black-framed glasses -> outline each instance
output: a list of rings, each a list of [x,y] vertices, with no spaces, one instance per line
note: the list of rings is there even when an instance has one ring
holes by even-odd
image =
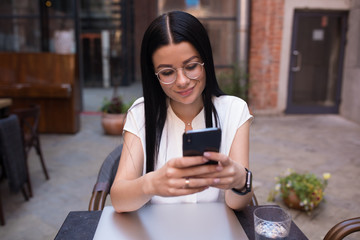
[[[204,65],[204,63],[194,62],[189,62],[181,68],[164,68],[155,73],[155,74],[160,82],[164,84],[171,84],[176,81],[177,75],[177,71],[178,69],[182,69],[185,76],[190,79],[196,79],[200,77],[203,71]]]

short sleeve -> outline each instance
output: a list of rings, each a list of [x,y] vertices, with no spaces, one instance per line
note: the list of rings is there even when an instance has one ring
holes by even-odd
[[[220,151],[225,154],[228,155],[230,151],[231,145],[235,136],[237,129],[241,127],[243,124],[249,120],[252,121],[253,117],[250,113],[247,103],[243,100],[237,97],[225,95],[225,96],[218,97],[214,99],[214,104],[217,111],[220,122],[220,126],[222,130],[222,142]]]
[[[144,101],[142,96],[141,98],[137,99],[130,108],[127,113],[125,125],[124,127],[124,131],[130,132],[140,138],[141,141],[143,146],[143,150],[145,150],[145,120],[144,105]]]
[[[238,128],[243,125],[243,124],[249,120],[251,124],[254,118],[250,113],[249,108],[246,102],[243,100],[239,98],[234,98],[234,99],[231,104],[231,109],[229,110],[231,114],[231,119],[237,120],[237,128]]]

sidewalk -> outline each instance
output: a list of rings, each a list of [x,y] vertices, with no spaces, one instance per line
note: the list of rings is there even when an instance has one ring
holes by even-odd
[[[250,136],[250,166],[253,172],[255,192],[260,204],[275,204],[267,202],[267,195],[274,186],[275,182],[274,178],[288,168],[292,168],[300,171],[310,171],[320,176],[324,172],[330,172],[332,176],[326,191],[326,202],[321,204],[311,217],[298,211],[290,211],[295,222],[302,231],[311,239],[320,240],[334,224],[346,218],[360,216],[360,193],[358,189],[358,178],[360,174],[360,126],[353,123],[337,115],[291,115],[270,117],[262,116],[256,116],[251,128]],[[21,239],[53,239],[69,212],[87,210],[88,204],[98,171],[103,160],[112,149],[122,142],[122,138],[118,136],[107,136],[103,134],[100,122],[100,115],[92,114],[81,114],[81,131],[73,135],[41,134],[41,138],[44,155],[51,179],[46,182],[39,161],[33,150],[30,158],[31,176],[34,196],[29,202],[25,202],[21,194],[9,194],[7,182],[1,182],[0,187],[5,214],[6,226],[0,226],[0,240]],[[97,105],[111,90],[84,89],[84,112],[90,112],[97,111]],[[123,88],[125,100],[142,95],[140,84]],[[357,237],[348,239],[360,239],[358,234]],[[275,203],[281,205],[280,201]]]

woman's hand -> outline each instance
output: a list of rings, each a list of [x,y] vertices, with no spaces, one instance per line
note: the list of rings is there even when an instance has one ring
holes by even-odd
[[[191,194],[200,192],[219,182],[218,177],[210,177],[220,171],[224,168],[217,165],[204,165],[208,160],[202,156],[198,156],[196,157],[183,157],[171,159],[161,168],[149,174],[149,187],[151,195],[166,196],[178,196]]]
[[[213,186],[218,188],[225,189],[230,189],[235,188],[242,189],[245,184],[245,176],[246,174],[245,167],[240,164],[239,162],[233,161],[230,157],[220,153],[214,152],[204,152],[204,158],[209,160],[213,160],[218,162],[217,172],[210,174],[206,174],[202,176],[197,176],[200,177],[213,178],[218,180]]]

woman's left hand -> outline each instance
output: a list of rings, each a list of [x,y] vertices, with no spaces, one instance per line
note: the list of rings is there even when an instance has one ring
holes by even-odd
[[[245,181],[245,173],[246,175],[245,167],[239,163],[230,159],[230,157],[218,152],[205,152],[203,156],[209,160],[213,160],[218,162],[219,167],[222,170],[215,173],[207,174],[199,176],[193,176],[196,177],[212,177],[218,179],[217,183],[212,186],[214,187],[224,189],[238,188],[242,188],[245,184],[244,179]]]

